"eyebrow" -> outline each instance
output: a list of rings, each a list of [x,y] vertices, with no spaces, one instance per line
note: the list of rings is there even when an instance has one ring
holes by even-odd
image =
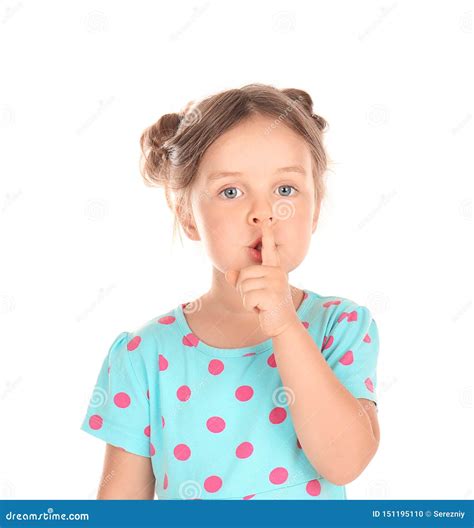
[[[243,174],[242,172],[224,171],[217,171],[210,174],[207,179],[208,182],[230,176],[242,176]],[[305,169],[300,165],[294,165],[292,166],[282,167],[276,170],[273,174],[288,173],[290,172],[305,175],[306,173]]]

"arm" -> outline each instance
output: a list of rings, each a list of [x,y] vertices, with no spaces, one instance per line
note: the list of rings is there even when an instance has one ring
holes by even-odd
[[[141,456],[131,453],[107,443],[102,476],[97,496],[97,500],[106,499],[147,500],[153,500],[155,492],[155,479],[150,458]]]
[[[379,429],[373,404],[367,405],[356,398],[342,385],[327,363],[317,345],[301,322],[297,321],[281,333],[273,338],[274,353],[282,384],[291,395],[288,399],[288,405],[299,441],[308,459],[318,472],[334,484],[343,485],[355,479],[363,470],[376,453],[379,442]]]

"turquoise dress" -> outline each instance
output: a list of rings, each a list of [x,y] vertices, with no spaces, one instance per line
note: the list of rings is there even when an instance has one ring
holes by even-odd
[[[150,457],[156,481],[157,499],[224,499],[247,500],[270,499],[346,499],[345,486],[336,485],[323,478],[307,459],[295,432],[272,347],[271,338],[254,346],[221,350],[207,344],[194,335],[187,323],[186,312],[197,308],[193,303],[185,303],[154,318],[135,331],[120,333],[113,342],[103,362],[81,429],[108,443],[143,457]],[[340,382],[357,398],[376,400],[376,370],[379,342],[377,325],[368,308],[345,298],[322,296],[304,289],[304,299],[296,312]]]

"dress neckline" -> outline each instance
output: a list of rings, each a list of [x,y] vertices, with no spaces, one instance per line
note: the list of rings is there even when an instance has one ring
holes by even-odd
[[[198,351],[216,358],[225,357],[245,357],[257,355],[272,349],[272,338],[269,338],[255,345],[236,348],[220,348],[212,346],[199,339],[193,332],[189,326],[184,311],[185,307],[190,303],[182,303],[173,310],[174,315],[181,331],[185,338],[189,343],[189,345],[197,349]],[[315,296],[311,291],[303,289],[303,298],[296,312],[301,321],[303,318],[312,303],[313,303]]]

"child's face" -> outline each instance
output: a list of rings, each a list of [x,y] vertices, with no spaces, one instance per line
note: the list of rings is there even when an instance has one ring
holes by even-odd
[[[275,242],[280,255],[281,266],[288,272],[296,268],[303,260],[308,250],[312,234],[316,228],[319,212],[319,204],[315,203],[310,151],[303,139],[284,125],[284,120],[279,122],[272,118],[259,116],[243,122],[224,134],[212,144],[203,157],[193,188],[191,202],[196,225],[185,230],[192,240],[201,240],[215,267],[223,273],[230,269],[238,270],[257,263],[251,259],[248,247],[253,241],[262,235],[261,224],[266,218],[273,217],[273,229]],[[306,174],[287,172],[276,173],[277,168],[300,165]],[[243,174],[210,180],[211,173],[227,171],[239,172]],[[273,122],[275,127],[264,133]]]

